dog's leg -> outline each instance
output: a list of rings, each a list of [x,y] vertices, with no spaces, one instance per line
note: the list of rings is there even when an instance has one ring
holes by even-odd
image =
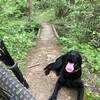
[[[55,62],[51,63],[44,68],[45,75],[48,75],[49,74],[51,70],[55,72],[56,72],[56,73],[58,76],[62,67],[62,60],[63,56],[59,56],[61,57],[57,58]]]
[[[84,85],[83,84],[79,84],[81,85],[77,90],[78,95],[77,96],[77,100],[83,100],[84,94]]]
[[[44,68],[45,75],[48,75],[53,68],[54,64],[55,63],[52,63],[48,65]]]
[[[61,88],[61,83],[60,85],[59,79],[56,83],[54,90],[50,98],[48,99],[51,100],[56,100],[57,98],[58,93]]]

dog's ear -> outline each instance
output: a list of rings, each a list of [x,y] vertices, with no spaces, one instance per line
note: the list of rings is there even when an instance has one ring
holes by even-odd
[[[63,55],[59,57],[58,57],[54,63],[53,67],[54,65],[53,69],[56,73],[57,76],[59,76],[61,71],[63,67],[64,61],[64,55]]]
[[[55,62],[55,66],[59,67],[63,64],[63,60],[64,56],[63,54],[62,56],[58,57]]]

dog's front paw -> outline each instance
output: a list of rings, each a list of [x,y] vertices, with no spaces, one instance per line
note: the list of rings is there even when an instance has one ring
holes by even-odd
[[[56,100],[56,97],[52,96],[47,100]]]
[[[47,75],[51,72],[50,71],[47,67],[43,69],[45,70],[44,71],[45,75]]]

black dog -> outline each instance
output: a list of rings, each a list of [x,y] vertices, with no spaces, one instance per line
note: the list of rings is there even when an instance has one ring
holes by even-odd
[[[62,86],[67,86],[65,87],[76,89],[77,91],[77,100],[83,100],[84,90],[84,86],[82,81],[81,80],[81,72],[82,74],[81,70],[82,58],[78,51],[77,51],[71,50],[73,51],[70,51],[66,54],[61,56],[58,58],[57,58],[55,62],[48,65],[46,66],[48,67],[44,68],[45,74],[47,75],[49,74],[51,70],[55,72],[56,72],[56,73],[59,77],[59,78],[56,84],[54,91],[52,95],[49,99],[50,100],[56,100],[57,98],[58,91],[60,90]]]

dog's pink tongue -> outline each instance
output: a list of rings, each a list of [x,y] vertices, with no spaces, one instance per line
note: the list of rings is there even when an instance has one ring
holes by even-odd
[[[73,73],[74,68],[74,64],[73,63],[69,63],[69,61],[65,68],[67,72],[71,73],[72,71]]]

